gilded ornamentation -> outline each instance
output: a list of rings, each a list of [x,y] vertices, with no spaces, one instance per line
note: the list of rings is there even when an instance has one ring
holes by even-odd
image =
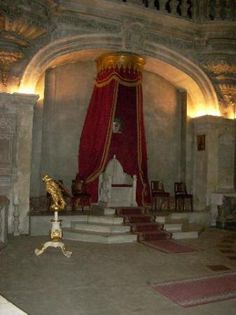
[[[231,116],[232,118],[236,118],[236,111],[235,113],[236,107],[236,86],[232,85],[223,84],[219,84],[218,87],[219,87],[218,92],[219,97],[219,101],[221,108],[222,114],[225,116]]]
[[[110,53],[104,54],[98,58],[97,59],[97,71],[99,72],[106,69],[118,67],[119,68],[123,67],[126,68],[132,68],[139,71],[142,71],[144,66],[145,62],[144,58],[138,55],[125,52],[113,52],[115,53]]]
[[[0,50],[0,69],[1,81],[3,85],[7,85],[7,82],[10,69],[13,64],[18,61],[23,57],[23,54],[20,52],[11,52]]]
[[[205,68],[210,72],[216,75],[225,74],[223,75],[227,74],[236,73],[236,65],[227,63],[223,61],[216,64],[213,64],[215,63],[205,65]]]
[[[45,182],[46,188],[46,190],[50,195],[52,199],[52,203],[50,207],[54,212],[54,217],[51,221],[52,226],[51,227],[50,236],[51,240],[44,243],[42,247],[40,249],[36,248],[34,252],[38,256],[45,252],[45,251],[48,247],[59,248],[60,248],[63,254],[68,258],[70,258],[72,253],[71,251],[67,251],[63,242],[62,241],[62,237],[61,220],[58,219],[58,212],[59,210],[63,210],[65,206],[65,202],[62,196],[62,192],[59,186],[56,181],[55,181],[47,175],[46,175],[41,179]]]
[[[234,58],[230,55],[226,56],[216,55],[210,56],[205,56],[205,57],[202,61],[203,67],[208,73],[212,80],[217,94],[221,112],[224,117],[231,118],[235,118],[236,94],[236,66]]]
[[[50,195],[52,199],[52,202],[50,208],[53,211],[60,211],[64,209],[66,204],[62,194],[61,188],[59,186],[54,180],[47,175],[45,175],[42,180],[44,181],[46,186],[46,190]]]
[[[47,33],[52,27],[50,19],[52,9],[56,7],[55,0],[34,0],[30,1],[26,0],[19,0],[15,1],[9,0],[0,0],[0,67],[1,83],[6,86],[10,70],[13,64],[24,57],[22,50],[30,46],[31,42],[32,41]]]
[[[51,235],[50,235],[52,240],[57,241],[61,239],[62,237],[62,230],[60,229],[54,229],[56,230],[51,230]]]

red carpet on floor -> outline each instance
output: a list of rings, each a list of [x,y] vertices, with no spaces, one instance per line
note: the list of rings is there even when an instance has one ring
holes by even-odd
[[[158,250],[162,251],[166,253],[182,253],[193,252],[197,250],[189,246],[182,244],[179,243],[175,241],[166,239],[168,240],[156,240],[146,241],[142,241],[143,244],[151,247]]]
[[[208,303],[226,300],[236,298],[236,273],[227,273],[227,274],[204,278],[197,279],[171,282],[160,284],[153,286],[154,290],[167,297],[176,303],[184,307],[189,307]]]

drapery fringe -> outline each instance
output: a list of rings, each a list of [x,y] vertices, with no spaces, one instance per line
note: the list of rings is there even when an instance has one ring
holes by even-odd
[[[95,83],[95,86],[100,88],[105,86],[109,84],[112,80],[116,80],[118,83],[128,87],[134,87],[142,84],[142,79],[141,77],[137,79],[125,79],[120,75],[116,72],[112,72],[108,77],[101,80],[97,79]]]

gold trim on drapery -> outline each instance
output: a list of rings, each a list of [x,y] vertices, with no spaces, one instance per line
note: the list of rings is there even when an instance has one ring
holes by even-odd
[[[100,162],[99,168],[94,171],[87,179],[87,181],[88,183],[93,181],[97,178],[99,177],[99,176],[102,172],[105,166],[105,165],[109,151],[112,135],[112,125],[114,118],[116,109],[118,90],[118,82],[116,82],[116,84],[114,88],[113,100],[112,105],[112,110],[111,115],[109,118],[109,126],[107,131],[106,140],[106,141],[103,153],[102,158]]]
[[[136,79],[128,81],[129,80],[125,80],[119,77],[119,75],[114,71],[109,77],[101,81],[97,81],[95,84],[95,86],[100,88],[105,86],[109,84],[112,80],[116,80],[119,84],[121,84],[125,86],[132,87],[143,84],[142,83],[142,79],[138,80]]]
[[[125,52],[110,52],[112,53],[107,53],[102,55],[96,59],[97,65],[97,70],[98,74],[101,71],[112,68],[116,68],[116,66],[119,70],[122,66],[125,69],[131,69],[142,72],[145,63],[145,59],[137,54]]]
[[[137,87],[136,94],[136,104],[137,112],[136,110],[137,120],[137,155],[138,153],[137,159],[139,172],[139,176],[142,183],[142,203],[144,206],[145,202],[145,195],[146,185],[143,179],[142,162],[142,138],[140,129],[141,123],[141,114],[140,116],[141,110],[140,106],[141,104],[140,100],[141,98],[141,92],[140,87]]]

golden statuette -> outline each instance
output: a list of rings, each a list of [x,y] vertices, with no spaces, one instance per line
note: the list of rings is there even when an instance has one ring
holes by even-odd
[[[60,211],[64,209],[66,204],[65,200],[64,200],[62,192],[64,188],[63,186],[60,186],[60,183],[54,180],[46,174],[42,179],[46,186],[46,190],[49,195],[50,193],[51,199],[51,203],[50,208],[54,213],[54,217],[51,221],[51,225],[50,236],[51,240],[44,243],[41,247],[40,249],[36,248],[34,252],[38,256],[45,252],[45,251],[48,247],[59,248],[60,248],[63,254],[69,259],[72,253],[71,251],[66,250],[64,243],[62,241],[62,235],[61,220],[58,219],[58,211]]]
[[[46,174],[42,179],[44,182],[46,186],[46,191],[50,194],[52,201],[50,208],[53,211],[60,211],[64,209],[66,205],[66,203],[63,197],[62,191],[58,183]]]

